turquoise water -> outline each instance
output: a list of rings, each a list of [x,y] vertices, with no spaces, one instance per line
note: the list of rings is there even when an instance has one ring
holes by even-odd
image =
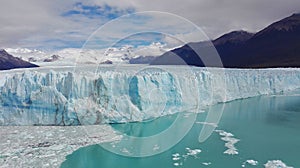
[[[263,96],[239,100],[213,106],[203,112],[196,115],[196,120],[190,130],[179,143],[162,153],[153,156],[143,157],[131,157],[118,155],[111,152],[99,145],[84,147],[67,156],[66,161],[60,166],[64,168],[89,167],[112,168],[168,168],[177,167],[192,168],[207,167],[220,168],[251,167],[261,167],[270,160],[280,160],[287,165],[295,168],[300,167],[300,96],[295,93],[291,94],[271,96]],[[140,137],[147,137],[155,135],[170,128],[179,115],[172,115],[145,122],[120,124],[115,124],[111,125],[114,129],[123,133],[129,136]],[[227,139],[235,141],[233,145],[236,149],[237,154],[229,154],[223,153],[228,149],[225,145],[226,137],[220,135],[220,133],[231,133],[233,136],[227,136]],[[173,136],[163,137],[157,142],[158,146],[162,142],[171,142],[177,135],[176,128],[173,132]],[[179,127],[184,125],[184,118],[176,123]],[[257,161],[254,166],[244,162],[251,160]],[[183,113],[183,117],[189,118],[195,114]],[[202,135],[203,142],[199,142],[199,135]],[[219,123],[218,116],[221,116]],[[191,152],[193,149],[195,153]]]

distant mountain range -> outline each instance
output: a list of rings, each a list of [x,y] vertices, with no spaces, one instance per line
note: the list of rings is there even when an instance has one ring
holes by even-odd
[[[223,67],[232,68],[260,68],[283,67],[300,67],[300,14],[294,14],[290,16],[272,24],[266,28],[254,34],[243,31],[234,31],[224,35],[212,41],[222,61]],[[205,54],[209,49],[209,47],[214,47],[205,42],[199,42],[195,43],[190,43],[178,48],[165,53],[154,60],[151,64],[156,65],[170,65],[185,64],[199,66],[220,66],[219,64],[212,62],[204,65],[203,61],[199,58],[203,58]],[[195,51],[199,53],[204,53],[201,57],[198,56]]]
[[[143,46],[134,47],[130,45],[127,45],[119,47],[113,47],[101,49],[92,49],[68,48],[56,51],[40,51],[35,49],[19,48],[6,48],[6,52],[21,59],[32,63],[37,65],[44,66],[71,66],[77,64],[132,64],[148,64],[156,57],[161,55],[167,51],[169,51],[174,48],[169,48],[164,44],[157,42],[149,45]],[[150,56],[145,58],[144,56]]]
[[[19,68],[27,68],[38,67],[37,65],[27,62],[19,58],[13,56],[9,54],[4,50],[2,50],[4,49],[0,50],[0,70],[5,70]]]

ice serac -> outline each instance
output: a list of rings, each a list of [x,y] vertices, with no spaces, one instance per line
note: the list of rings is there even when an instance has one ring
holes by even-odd
[[[80,72],[70,68],[51,70],[42,69],[38,70],[16,71],[0,72],[0,125],[81,125],[107,123],[115,123],[145,120],[161,116],[184,111],[196,111],[208,105],[265,94],[271,94],[300,88],[300,69],[280,69],[246,70],[222,69],[213,68],[209,69],[201,68],[163,66],[159,67],[149,67],[141,69],[131,66],[121,68],[103,67],[95,73],[95,67],[86,67],[80,68]]]

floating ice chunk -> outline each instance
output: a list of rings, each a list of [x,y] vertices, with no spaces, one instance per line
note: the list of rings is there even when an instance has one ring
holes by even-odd
[[[258,161],[252,160],[247,160],[246,163],[247,163],[254,166],[258,164]]]
[[[215,132],[219,133],[220,136],[229,137],[235,136],[231,133],[229,133],[222,130],[215,130]]]
[[[179,157],[181,155],[178,153],[176,153],[171,155],[174,157]]]
[[[258,165],[258,161],[254,160],[250,159],[252,160],[247,160],[244,162],[243,163],[241,166],[244,167],[246,167],[247,164],[254,166]]]
[[[181,158],[179,153],[172,154],[173,157],[172,158],[173,161],[177,161],[181,159]]]
[[[179,163],[174,163],[174,166],[179,166]]]
[[[189,152],[185,155],[197,157],[195,156],[197,155],[202,152],[201,151],[200,149],[193,149],[193,150],[189,148],[187,148],[185,149]]]
[[[203,162],[202,164],[206,166],[211,165],[211,162]]]
[[[288,166],[280,160],[271,160],[273,161],[268,161],[265,165],[264,163],[265,168],[294,168],[289,166]]]
[[[224,154],[235,155],[239,154],[238,153],[237,149],[233,148],[231,148],[227,149],[225,152],[224,150]]]
[[[217,123],[205,122],[198,122],[200,121],[196,122],[196,124],[211,125],[209,126],[217,127],[218,126]]]
[[[225,145],[225,147],[229,148],[225,151],[223,152],[226,154],[232,155],[236,155],[238,154],[238,150],[237,149],[234,145],[241,140],[234,138],[234,135],[231,133],[227,132],[223,130],[215,130],[215,132],[217,132],[220,136],[224,136],[220,139],[226,142]]]
[[[186,147],[187,152],[186,154],[182,154],[182,155],[178,153],[176,153],[172,154],[172,160],[175,161],[174,166],[180,166],[184,164],[184,162],[188,157],[193,156],[194,158],[198,158],[197,155],[203,151],[199,149],[191,149],[187,147],[187,149]],[[182,160],[181,161],[181,162],[178,161]]]
[[[175,161],[180,160],[180,157],[174,157],[171,159]]]
[[[172,164],[175,166],[179,166],[184,164],[181,162],[180,163],[181,158],[179,153],[172,154],[172,157],[173,155],[172,160],[176,162]]]
[[[231,137],[226,136],[221,138],[224,142],[225,141],[230,142],[227,144],[234,144],[238,142],[239,141],[241,140]]]

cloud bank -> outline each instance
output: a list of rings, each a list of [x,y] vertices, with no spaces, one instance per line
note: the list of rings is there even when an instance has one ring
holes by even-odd
[[[106,23],[118,17],[137,12],[150,11],[155,11],[168,12],[184,18],[190,21],[199,27],[212,39],[232,30],[238,30],[242,29],[253,32],[258,31],[271,23],[294,13],[300,12],[300,0],[288,0],[284,1],[280,0],[218,0],[154,0],[150,1],[146,0],[124,0],[120,1],[114,0],[88,0],[84,1],[72,0],[65,1],[57,0],[10,0],[1,2],[0,11],[0,47],[22,47],[44,49],[52,50],[64,48],[80,48],[85,42],[91,34]],[[156,35],[153,40],[160,40],[171,45],[178,43],[177,38],[184,38],[189,42],[198,40],[202,37],[195,36],[192,29],[186,29],[184,25],[176,24],[177,20],[170,20],[162,18],[156,18],[160,16],[141,16],[134,19],[133,23],[120,23],[117,28],[113,28],[106,36],[98,37],[102,43],[99,47],[116,39],[115,36],[119,37],[120,30],[114,34],[115,29],[122,28],[124,32],[132,29],[132,24],[137,29],[155,25],[161,30],[167,30],[173,33],[171,38],[163,35],[158,39]]]

